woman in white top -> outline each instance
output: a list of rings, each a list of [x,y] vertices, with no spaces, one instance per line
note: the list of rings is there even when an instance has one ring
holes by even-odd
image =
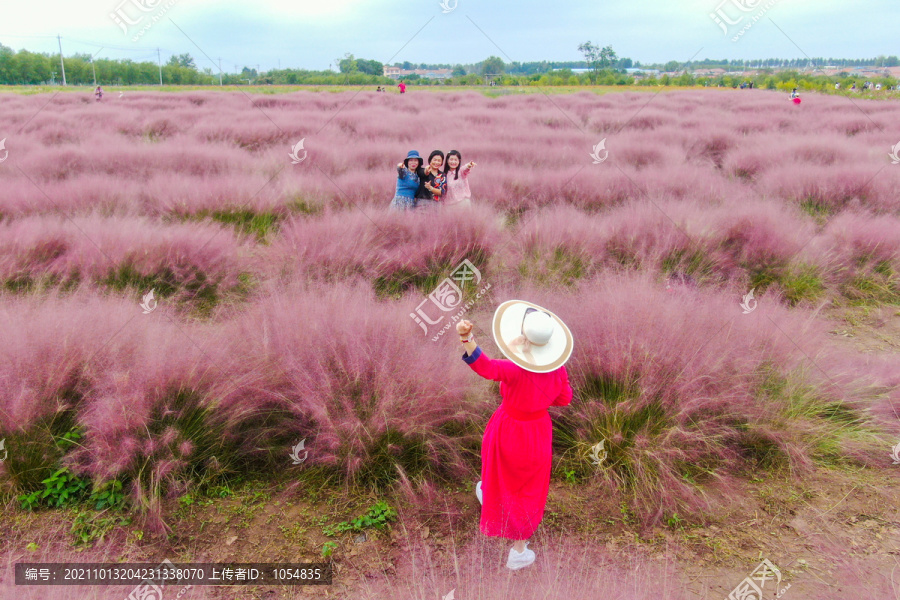
[[[446,190],[443,204],[450,206],[466,207],[471,206],[471,194],[468,181],[468,177],[472,168],[476,166],[476,163],[470,162],[461,168],[461,153],[455,150],[451,150],[447,155],[446,168],[445,167]]]

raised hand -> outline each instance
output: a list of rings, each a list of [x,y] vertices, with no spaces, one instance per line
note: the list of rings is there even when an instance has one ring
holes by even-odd
[[[469,320],[464,320],[457,323],[456,326],[457,331],[460,336],[468,336],[473,329],[473,325]]]

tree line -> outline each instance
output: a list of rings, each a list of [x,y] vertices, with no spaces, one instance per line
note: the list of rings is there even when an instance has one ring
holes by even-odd
[[[404,69],[451,69],[451,77],[440,80],[415,75],[403,76],[407,82],[422,85],[482,85],[490,81],[506,86],[661,85],[734,85],[735,76],[701,77],[690,73],[696,69],[723,68],[727,70],[759,68],[759,75],[741,81],[753,81],[756,87],[774,89],[786,81],[825,89],[837,82],[860,83],[866,78],[843,73],[833,77],[825,77],[819,73],[802,73],[796,70],[813,65],[888,67],[900,65],[896,55],[865,60],[831,59],[793,60],[771,59],[760,61],[706,59],[685,64],[673,61],[659,65],[643,65],[628,58],[619,58],[611,46],[600,47],[588,41],[577,46],[585,60],[579,61],[507,63],[495,55],[474,64],[416,64],[405,61],[392,65]],[[134,61],[127,59],[94,59],[88,54],[75,54],[65,57],[66,82],[72,85],[93,85],[94,81],[102,85],[160,85],[160,77],[164,85],[218,85],[220,81],[225,85],[391,85],[397,82],[383,76],[383,63],[349,54],[335,61],[341,72],[298,69],[274,69],[262,72],[246,66],[238,73],[218,73],[209,68],[199,69],[190,54],[173,55],[162,66],[155,61]],[[59,55],[19,51],[0,45],[0,85],[25,85],[58,84],[62,82]],[[676,76],[668,75],[636,76],[625,71],[633,68],[643,68],[669,72],[684,71]],[[867,78],[889,86],[897,85],[893,78]],[[588,70],[577,74],[573,69]]]

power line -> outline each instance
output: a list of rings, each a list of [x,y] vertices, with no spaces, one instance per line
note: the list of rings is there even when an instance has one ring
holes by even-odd
[[[0,34],[0,38],[5,38],[10,37],[14,38],[31,39],[54,39],[58,36],[28,36],[14,35]]]
[[[118,46],[107,44],[101,44],[94,42],[87,41],[74,38],[69,38],[65,38],[69,41],[85,45],[104,47],[117,50],[132,52],[142,52],[155,50],[154,48],[140,47],[130,47]]]

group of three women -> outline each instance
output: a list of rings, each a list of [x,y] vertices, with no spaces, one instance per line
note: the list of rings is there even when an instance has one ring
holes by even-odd
[[[427,165],[423,165],[423,161],[416,150],[409,152],[405,160],[397,166],[398,177],[395,196],[390,205],[392,209],[401,210],[442,206],[468,206],[472,200],[468,182],[469,173],[476,163],[472,162],[462,165],[461,154],[455,150],[450,151],[445,158],[443,152],[436,150],[431,153]]]

